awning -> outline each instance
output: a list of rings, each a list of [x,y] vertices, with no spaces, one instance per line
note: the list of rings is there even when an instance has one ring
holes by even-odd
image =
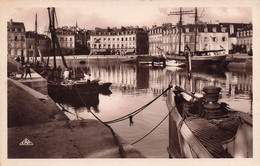
[[[91,49],[92,52],[106,52],[106,49]]]
[[[133,53],[135,50],[136,49],[127,49],[126,52]]]

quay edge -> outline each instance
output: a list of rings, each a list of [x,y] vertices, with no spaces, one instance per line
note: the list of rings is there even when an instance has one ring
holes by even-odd
[[[28,158],[123,158],[145,158],[142,154],[122,138],[115,133],[118,143],[117,145],[111,130],[101,123],[96,120],[89,119],[70,121],[66,116],[57,106],[53,100],[47,95],[41,93],[27,86],[20,80],[9,79],[8,80],[8,147],[7,158],[11,159]],[[19,144],[26,138],[34,144],[30,146],[20,146]],[[26,80],[29,82],[34,80],[35,78]]]

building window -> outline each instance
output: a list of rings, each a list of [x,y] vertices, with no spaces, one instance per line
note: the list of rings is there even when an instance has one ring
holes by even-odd
[[[217,37],[214,37],[212,38],[213,42],[217,42]]]
[[[113,41],[115,41],[115,38],[113,38]]]
[[[126,36],[125,41],[127,41],[127,37]]]
[[[129,37],[129,41],[131,41],[131,37]]]
[[[190,36],[186,36],[185,39],[186,42],[190,42]]]
[[[121,48],[124,48],[124,46],[125,45],[121,44]]]
[[[114,45],[113,43],[112,48],[115,48],[115,44]]]
[[[12,28],[12,32],[15,32],[15,28]]]
[[[101,44],[99,44],[99,48],[101,48]]]
[[[94,48],[96,48],[96,44],[94,44]]]
[[[17,36],[15,36],[15,41],[17,41]]]
[[[21,41],[24,41],[24,36],[21,36]]]
[[[117,41],[119,41],[119,38],[117,38]]]
[[[222,37],[222,40],[223,42],[227,40],[226,39],[225,37]]]
[[[21,30],[22,29],[18,28],[18,32],[21,32]]]
[[[108,44],[108,48],[110,48],[110,44]]]
[[[121,41],[124,41],[124,38],[121,38]]]
[[[67,38],[65,38],[65,41],[67,41]]]
[[[135,37],[133,37],[133,42],[135,39]]]
[[[72,38],[70,38],[70,41],[72,41]]]
[[[72,47],[72,44],[70,44],[70,47]]]
[[[104,42],[106,39],[107,38],[103,38]]]
[[[110,38],[108,38],[108,41],[110,41]]]

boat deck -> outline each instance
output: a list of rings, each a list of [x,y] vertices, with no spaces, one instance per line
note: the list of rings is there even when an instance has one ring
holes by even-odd
[[[227,141],[231,139],[235,136],[239,123],[238,119],[233,117],[228,117],[217,119],[212,120],[208,120],[203,118],[193,117],[187,117],[184,121],[196,137],[210,153],[211,153],[213,157],[218,158],[231,158],[232,156],[227,152],[223,149],[222,144]]]

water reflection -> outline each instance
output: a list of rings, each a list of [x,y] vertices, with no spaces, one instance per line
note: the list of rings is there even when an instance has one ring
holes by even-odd
[[[83,65],[75,64],[72,69],[77,73],[77,77],[83,75],[83,70],[90,73],[92,78],[98,79],[102,82],[110,82],[113,84],[110,88],[113,93],[107,96],[101,94],[92,98],[85,97],[84,101],[90,104],[86,107],[77,101],[80,101],[75,98],[65,98],[66,108],[84,118],[95,119],[92,115],[88,113],[88,109],[98,110],[98,117],[104,121],[108,121],[125,115],[141,107],[145,104],[149,102],[165,90],[171,82],[182,87],[195,92],[201,92],[204,86],[214,85],[222,88],[220,100],[229,104],[230,108],[250,113],[252,97],[252,71],[244,70],[226,70],[221,72],[213,70],[197,70],[193,71],[191,79],[189,81],[185,68],[166,67],[166,68],[147,66],[140,66],[132,64],[115,63],[111,64],[107,63],[91,63]],[[135,141],[146,134],[168,114],[168,111],[165,102],[166,96],[160,98],[141,113],[134,117],[134,125],[130,127],[128,121],[112,124],[112,127],[116,132],[130,143]],[[142,153],[148,157],[169,157],[166,149],[168,142],[168,121],[166,120],[158,129],[154,131],[152,136],[148,137],[139,143],[135,145]],[[155,153],[154,151],[154,144],[159,144]],[[76,119],[73,115],[68,115],[72,119]],[[62,99],[59,95],[56,99]]]
[[[50,91],[48,92],[49,96],[56,102],[60,104],[63,104],[68,105],[74,108],[74,110],[78,110],[79,111],[83,109],[79,109],[83,107],[86,108],[89,112],[92,108],[95,112],[95,113],[99,113],[98,104],[99,106],[99,94],[87,95],[83,95],[82,93],[79,97],[79,95],[75,95],[71,94],[68,96],[69,95],[64,95],[64,93],[57,93]]]
[[[166,68],[147,66],[138,66],[131,64],[107,64],[109,63],[102,64],[90,63],[88,64],[81,65],[81,68],[77,65],[75,71],[79,77],[80,76],[83,75],[82,67],[85,73],[86,72],[91,74],[92,78],[98,79],[104,82],[112,82],[112,86],[114,89],[118,89],[123,93],[134,93],[138,96],[138,93],[149,93],[149,91],[156,96],[163,92],[168,86],[171,81],[176,85],[178,85],[188,90],[198,93],[202,91],[203,87],[211,85],[218,86],[222,88],[221,95],[221,99],[229,99],[233,100],[238,99],[247,100],[251,100],[252,94],[252,72],[247,70],[229,71],[230,70],[222,71],[218,71],[210,69],[205,70],[201,70],[197,69],[192,72],[192,76],[189,81],[186,70],[184,68],[166,67]],[[243,110],[246,112],[250,112],[250,110]]]

